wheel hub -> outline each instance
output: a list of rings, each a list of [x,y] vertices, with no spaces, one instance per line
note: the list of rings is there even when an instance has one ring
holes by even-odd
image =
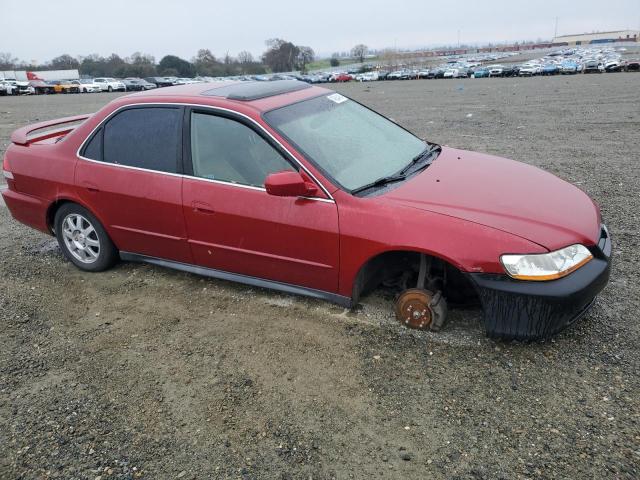
[[[396,317],[400,323],[410,328],[419,329],[425,329],[429,328],[433,320],[434,315],[430,305],[434,295],[428,290],[414,288],[404,291],[397,300],[396,307]]]
[[[81,232],[77,230],[75,231],[74,231],[72,235],[72,239],[78,249],[83,249],[86,247],[86,239],[85,235]]]
[[[83,263],[88,264],[95,262],[98,258],[100,253],[100,242],[96,230],[88,219],[78,213],[73,213],[65,217],[61,225],[62,238],[69,253],[77,260]]]

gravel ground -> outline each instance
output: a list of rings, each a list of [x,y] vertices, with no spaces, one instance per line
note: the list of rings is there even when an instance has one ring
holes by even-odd
[[[640,91],[640,73],[547,78],[388,82],[342,85],[336,88],[394,118],[420,135],[445,144],[509,157],[542,167],[586,190],[600,204],[614,240],[615,257],[611,282],[587,317],[549,342],[529,344],[495,342],[483,337],[478,309],[454,311],[444,331],[438,334],[405,331],[391,316],[391,300],[380,294],[369,295],[354,313],[327,304],[143,265],[121,264],[104,274],[83,274],[63,259],[54,241],[13,221],[4,207],[0,209],[0,479],[33,478],[98,479],[127,478],[341,478],[515,479],[520,478],[640,478],[639,304],[637,275],[640,261],[638,246]],[[10,131],[26,122],[95,110],[114,96],[95,95],[0,98],[0,144],[6,145]]]

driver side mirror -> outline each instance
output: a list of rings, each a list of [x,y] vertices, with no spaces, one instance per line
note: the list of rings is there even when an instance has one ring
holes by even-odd
[[[265,187],[268,194],[276,196],[287,197],[292,197],[309,196],[314,194],[318,191],[316,185],[305,180],[299,172],[289,171],[282,171],[274,173],[268,175],[265,180]]]

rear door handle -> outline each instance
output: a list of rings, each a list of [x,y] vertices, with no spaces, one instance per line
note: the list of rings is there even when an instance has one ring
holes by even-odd
[[[210,204],[203,202],[197,201],[195,201],[191,204],[194,211],[200,213],[210,215],[215,214],[215,211],[213,209]]]

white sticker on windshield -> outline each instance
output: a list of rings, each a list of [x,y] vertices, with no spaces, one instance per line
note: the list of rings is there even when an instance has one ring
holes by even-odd
[[[333,93],[335,94],[328,95],[327,98],[335,103],[339,104],[344,102],[348,100],[348,98],[347,98],[342,95],[338,93]]]

